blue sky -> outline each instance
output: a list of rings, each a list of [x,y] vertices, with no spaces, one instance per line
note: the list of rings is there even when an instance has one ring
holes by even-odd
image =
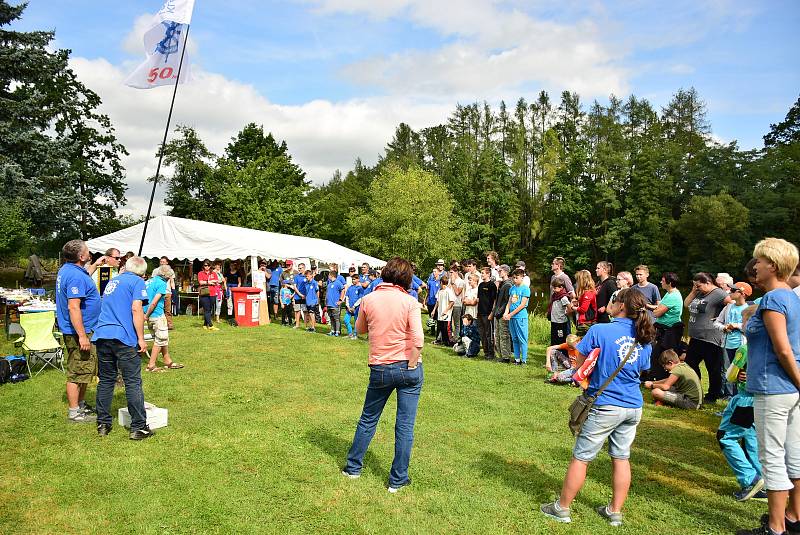
[[[652,2],[629,0],[608,1],[374,0],[241,1],[197,0],[190,35],[194,82],[180,89],[175,120],[196,126],[213,150],[221,151],[228,139],[249,121],[257,122],[287,141],[295,157],[316,183],[328,179],[335,168],[349,169],[357,156],[372,164],[400,120],[419,128],[443,122],[458,102],[531,99],[543,88],[555,96],[565,89],[576,90],[587,104],[595,98],[604,101],[611,92],[624,96],[633,93],[663,107],[678,88],[694,86],[706,102],[714,136],[723,141],[738,140],[743,148],[758,147],[770,124],[782,120],[800,92],[800,1],[748,2],[735,0]],[[141,60],[140,34],[162,1],[31,0],[18,29],[55,29],[57,46],[73,50],[74,68],[84,82],[100,94],[122,140],[133,154],[127,164],[132,183],[129,197],[137,207],[145,175],[151,168],[168,89],[141,91],[121,87],[119,80]]]

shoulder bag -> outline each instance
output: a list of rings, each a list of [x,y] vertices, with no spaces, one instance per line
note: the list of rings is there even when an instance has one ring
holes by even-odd
[[[610,375],[593,396],[588,396],[585,392],[579,395],[571,404],[569,408],[569,427],[574,437],[578,435],[592,408],[595,401],[613,380],[627,362],[637,344],[633,343],[617,369]]]

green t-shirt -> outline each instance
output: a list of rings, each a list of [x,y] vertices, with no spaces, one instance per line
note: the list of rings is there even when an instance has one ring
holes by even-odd
[[[661,299],[660,304],[666,306],[667,310],[661,317],[657,319],[657,322],[665,326],[670,327],[681,322],[681,318],[683,306],[683,300],[680,293],[677,289],[673,289],[665,294],[663,298]]]
[[[676,391],[686,396],[699,404],[701,398],[702,388],[700,380],[695,371],[684,362],[674,366],[670,373],[678,377],[677,382],[672,386]]]
[[[742,344],[737,350],[732,364],[741,370],[742,369],[746,369],[747,363],[748,352],[748,348],[747,344]],[[739,392],[746,392],[746,381],[744,382],[737,382],[737,387]]]

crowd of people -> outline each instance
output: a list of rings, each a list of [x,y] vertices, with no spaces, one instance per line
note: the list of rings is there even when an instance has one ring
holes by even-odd
[[[622,509],[630,487],[630,452],[644,404],[643,390],[649,390],[655,404],[693,411],[724,399],[717,440],[740,486],[734,499],[767,498],[768,510],[759,527],[741,534],[800,532],[800,276],[797,247],[781,239],[768,238],[756,244],[751,261],[743,268],[747,281],[735,281],[728,273],[696,273],[687,296],[682,297],[676,273],[661,273],[660,288],[651,282],[648,265],[615,273],[611,262],[597,262],[594,278],[588,270],[577,270],[574,283],[564,270],[564,258],[552,259],[547,316],[551,326],[545,361],[548,382],[578,386],[593,403],[585,422],[579,426],[572,456],[558,500],[541,505],[541,513],[560,522],[571,522],[570,506],[585,481],[588,466],[608,438],[612,467],[612,497],[597,513],[613,525],[622,524]],[[530,280],[523,262],[500,264],[497,253],[489,251],[485,267],[470,259],[448,265],[440,258],[425,282],[417,276],[414,264],[398,257],[390,260],[382,270],[352,265],[346,273],[333,263],[325,276],[299,262],[263,262],[249,280],[263,291],[270,315],[285,325],[317,332],[317,316],[325,315],[329,336],[369,334],[370,385],[343,474],[354,480],[360,475],[364,457],[389,394],[398,390],[395,457],[390,474],[389,491],[394,493],[410,483],[408,472],[418,400],[423,382],[421,351],[424,342],[421,309],[427,308],[433,344],[451,347],[459,355],[522,365],[527,363]],[[65,244],[57,284],[57,316],[67,350],[68,417],[72,422],[96,421],[99,435],[111,432],[110,402],[118,373],[125,385],[133,439],[152,437],[144,413],[139,352],[146,352],[143,327],[148,321],[155,341],[145,370],[154,371],[160,355],[166,370],[183,367],[169,358],[167,309],[176,276],[164,257],[145,285],[146,260],[136,256],[123,258],[116,249],[109,250],[102,261],[92,263],[85,242],[74,240]],[[227,290],[247,282],[239,262],[224,265],[205,261],[198,276],[205,328],[212,330]],[[86,404],[84,393],[96,369],[99,379],[96,411]],[[112,274],[91,279],[99,264],[116,269]],[[708,391],[702,392],[700,361],[708,374]],[[684,334],[683,309],[688,309],[688,329]],[[752,300],[756,288],[764,295]],[[98,283],[105,282],[101,300]]]

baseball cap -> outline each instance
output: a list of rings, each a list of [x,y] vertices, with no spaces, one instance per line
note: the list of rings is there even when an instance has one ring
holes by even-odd
[[[286,262],[285,262],[287,266],[290,266],[294,264],[295,263],[291,260],[286,260]]]
[[[510,273],[511,271],[510,267],[506,264],[501,264],[498,269],[503,271],[507,273]]]
[[[728,285],[732,291],[739,291],[746,297],[752,296],[752,289],[751,285],[745,282],[737,282],[732,285]]]
[[[440,259],[437,260],[436,265],[444,265],[444,260],[440,258]]]

